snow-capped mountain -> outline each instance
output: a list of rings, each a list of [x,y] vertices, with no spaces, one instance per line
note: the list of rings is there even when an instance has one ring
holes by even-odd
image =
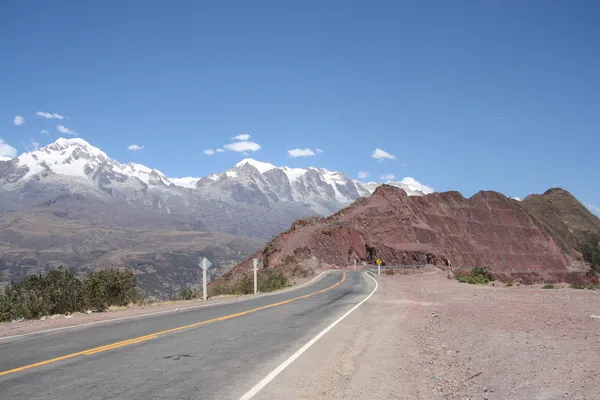
[[[402,181],[389,181],[385,182],[385,184],[398,187],[403,189],[409,196],[422,196],[433,192],[433,189],[425,188],[421,185],[411,179],[413,178],[406,178]],[[373,193],[376,188],[381,185],[381,183],[373,182],[363,183],[355,180],[354,182],[363,187],[369,194]]]
[[[365,184],[349,179],[345,174],[320,168],[298,168],[280,167],[250,159],[244,159],[228,170],[201,177],[172,178],[155,169],[136,163],[121,164],[83,139],[60,139],[49,145],[0,162],[0,282],[7,277],[18,280],[30,273],[43,271],[52,266],[65,265],[83,271],[115,265],[135,269],[144,287],[154,291],[197,282],[197,260],[200,255],[208,257],[223,270],[246,258],[274,236],[290,227],[294,220],[308,216],[332,214],[362,196],[367,196],[377,187],[376,183]]]
[[[335,212],[369,192],[359,184],[354,182],[344,174],[339,172],[332,172],[322,168],[308,168],[308,169],[281,167],[251,159],[243,159],[232,168],[220,174],[212,174],[197,181],[196,188],[207,190],[215,190],[225,193],[229,193],[232,199],[239,203],[251,203],[268,206],[278,202],[292,202],[304,204],[320,215],[327,215]]]
[[[20,176],[14,183],[21,183],[33,178],[39,179],[40,176],[47,176],[51,174],[60,175],[76,179],[80,182],[94,182],[112,180],[123,181],[129,178],[136,178],[144,184],[163,185],[167,186],[171,184],[167,177],[159,171],[135,163],[121,164],[110,158],[103,152],[82,139],[77,138],[69,139],[60,138],[52,144],[33,151],[24,153],[17,157],[8,161],[14,165]]]
[[[267,238],[287,228],[293,220],[311,215],[329,215],[348,205],[359,197],[368,196],[379,185],[373,182],[365,184],[351,179],[343,173],[312,167],[306,169],[281,167],[251,159],[244,159],[226,171],[202,177],[170,178],[158,170],[136,163],[121,164],[81,138],[67,139],[61,138],[49,145],[0,163],[0,197],[6,209],[20,209],[26,205],[36,205],[43,201],[51,201],[59,194],[75,194],[113,204],[125,204],[129,207],[176,215],[193,225],[234,234]],[[404,189],[410,195],[423,195],[419,189],[401,182],[388,182]]]

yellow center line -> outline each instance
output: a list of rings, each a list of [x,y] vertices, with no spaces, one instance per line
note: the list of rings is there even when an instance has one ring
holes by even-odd
[[[220,321],[224,321],[266,309],[283,305],[302,299],[305,299],[332,289],[342,284],[346,278],[346,272],[344,272],[341,280],[330,287],[301,296],[237,313],[211,319],[154,333],[94,348],[73,353],[47,360],[4,371],[0,372],[0,376],[4,376],[10,374],[45,365],[83,355],[91,355],[150,340],[162,335],[196,327],[210,323]]]

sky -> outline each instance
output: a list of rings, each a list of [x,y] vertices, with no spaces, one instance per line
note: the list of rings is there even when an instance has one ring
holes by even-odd
[[[120,162],[134,161],[160,170],[170,177],[201,176],[227,169],[247,157],[281,166],[300,167],[314,166],[344,172],[363,181],[412,178],[439,191],[457,190],[469,197],[480,190],[494,190],[519,198],[557,186],[568,190],[597,213],[600,208],[600,187],[598,183],[600,138],[600,1],[584,0],[575,2],[551,0],[417,1],[231,1],[211,2],[189,1],[61,1],[45,2],[26,0],[0,4],[0,156],[13,156],[63,137],[81,137]]]

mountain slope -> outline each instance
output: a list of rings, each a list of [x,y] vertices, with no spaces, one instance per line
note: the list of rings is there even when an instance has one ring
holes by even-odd
[[[277,236],[262,250],[253,255],[262,258],[264,266],[271,268],[322,263],[337,265],[350,265],[354,259],[371,263],[378,257],[390,265],[409,264],[432,264],[442,266],[489,266],[496,274],[506,277],[522,277],[527,280],[542,279],[581,281],[588,278],[589,268],[582,268],[572,263],[553,239],[538,225],[538,221],[520,203],[497,192],[482,191],[467,199],[457,192],[434,193],[419,197],[408,197],[402,189],[383,184],[368,198],[363,198],[328,218],[312,218],[296,221],[291,229]],[[228,279],[248,268],[249,259],[224,276]]]
[[[111,226],[105,223],[99,224],[79,219],[64,218],[50,210],[35,210],[24,212],[13,212],[0,214],[0,229],[2,236],[0,243],[0,276],[5,281],[18,281],[30,274],[43,272],[57,266],[75,267],[79,274],[100,268],[123,267],[134,270],[142,288],[152,295],[160,297],[201,281],[201,271],[197,264],[199,256],[208,257],[216,267],[210,271],[215,279],[264,243],[257,240],[215,232],[180,231],[165,227],[121,226]]]
[[[551,188],[543,194],[536,194],[528,196],[522,201],[522,205],[537,219],[543,228],[561,247],[565,252],[577,256],[581,249],[586,233],[591,233],[600,234],[600,219],[592,213],[572,195],[568,192],[559,188]]]

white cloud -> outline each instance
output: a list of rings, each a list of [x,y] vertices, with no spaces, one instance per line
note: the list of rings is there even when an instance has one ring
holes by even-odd
[[[216,152],[220,153],[225,152],[225,150],[221,148],[219,148],[215,150]]]
[[[369,172],[361,171],[359,171],[357,176],[358,176],[359,179],[363,179],[367,178],[370,175]]]
[[[387,175],[383,175],[379,178],[382,180],[389,181],[393,181],[395,179],[395,175],[391,174],[385,174]]]
[[[248,134],[241,134],[231,138],[234,140],[245,141],[247,141],[250,137],[250,135]]]
[[[5,142],[1,137],[0,140],[0,157],[5,157],[12,158],[16,157],[17,153],[16,149],[13,147],[5,143]]]
[[[493,120],[498,120],[507,118],[509,116],[505,113],[499,113],[499,114],[492,117]]]
[[[203,153],[210,156],[216,153],[215,152],[215,151],[211,149],[207,149],[203,151]]]
[[[325,151],[321,150],[323,149],[317,148],[315,149],[316,153],[322,153]]]
[[[315,156],[316,154],[314,151],[308,148],[303,149],[295,148],[297,149],[288,150],[287,152],[289,157],[295,158],[300,157],[304,157]]]
[[[146,147],[143,145],[132,144],[132,145],[127,146],[128,149],[132,151],[137,151],[142,150]]]
[[[242,141],[238,142],[227,144],[224,147],[225,150],[233,151],[238,152],[257,151],[261,149],[260,145],[254,142],[245,141]]]
[[[600,215],[600,207],[596,206],[592,204],[588,204],[587,207],[589,210],[599,215]]]
[[[434,189],[433,188],[426,185],[422,184],[415,179],[411,177],[406,177],[400,182],[407,185],[416,190],[419,190],[426,194],[433,193]]]
[[[56,127],[59,132],[65,134],[76,136],[79,134],[73,130],[62,125],[57,125],[57,127]]]
[[[36,114],[37,116],[42,117],[48,119],[60,119],[60,120],[64,119],[64,116],[56,113],[51,113],[38,111]]]
[[[43,130],[42,129],[41,134],[46,135],[50,134],[49,133],[47,130]]]
[[[388,159],[393,159],[397,158],[393,155],[379,148],[376,148],[373,152],[372,154],[372,158],[379,159],[379,160]]]
[[[40,147],[40,143],[35,139],[34,138],[30,138],[29,146],[28,147],[33,150],[38,149]]]
[[[19,115],[15,115],[13,121],[14,125],[19,126],[24,124],[25,123],[25,119],[24,117]]]

